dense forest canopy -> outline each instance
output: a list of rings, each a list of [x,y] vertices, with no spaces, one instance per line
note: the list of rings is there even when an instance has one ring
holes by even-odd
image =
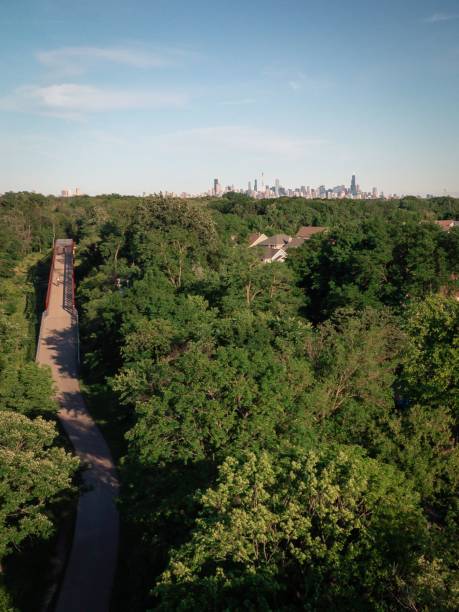
[[[60,473],[52,478],[55,488],[45,486],[53,472],[45,472],[39,484],[18,455],[16,465],[24,465],[22,495],[13,499],[31,519],[24,537],[39,536],[37,499],[50,499],[66,485],[74,466],[63,450],[51,445],[53,404],[49,375],[30,361],[23,302],[27,288],[20,287],[20,273],[47,255],[55,237],[73,237],[77,243],[77,301],[80,317],[83,376],[89,393],[99,393],[110,411],[107,432],[118,440],[123,538],[113,610],[456,610],[459,606],[459,566],[457,550],[459,531],[459,301],[459,227],[446,231],[433,221],[459,218],[459,200],[446,198],[369,201],[283,199],[258,201],[238,194],[192,200],[106,196],[61,199],[26,193],[8,194],[0,197],[0,407],[16,433],[4,437],[0,412],[1,556],[9,555],[13,538],[8,517],[11,466],[8,453],[16,435],[24,436],[24,450]],[[285,263],[263,264],[246,240],[252,232],[295,235],[301,225],[329,228],[289,252]]]

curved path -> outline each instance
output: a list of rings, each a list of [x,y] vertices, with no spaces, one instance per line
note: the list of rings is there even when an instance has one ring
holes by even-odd
[[[84,489],[79,498],[75,528],[72,546],[56,607],[56,612],[107,612],[116,568],[118,543],[119,521],[115,503],[119,485],[112,457],[105,441],[86,408],[80,391],[78,379],[78,329],[77,314],[73,304],[73,241],[57,240],[55,250],[46,310],[42,319],[37,354],[37,362],[51,366],[60,408],[58,416],[81,461],[88,468],[83,471]]]

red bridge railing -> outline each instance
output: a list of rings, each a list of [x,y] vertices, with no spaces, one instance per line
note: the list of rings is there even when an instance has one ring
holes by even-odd
[[[73,239],[72,242],[72,306],[74,310],[76,310],[75,299],[75,274],[74,261],[75,245]]]
[[[75,286],[74,263],[74,256],[75,244],[73,239],[65,239],[63,240],[55,240],[53,247],[53,251],[49,275],[47,291],[45,301],[45,311],[49,310],[48,309],[52,286],[56,256],[61,248],[64,253],[67,249],[71,249],[72,257],[71,273],[72,275],[72,283],[71,287],[72,291],[72,308],[75,309]]]
[[[45,312],[48,308],[51,291],[53,275],[54,271],[55,263],[55,255],[56,251],[54,246],[53,251],[50,269],[48,283],[47,291],[45,301]]]

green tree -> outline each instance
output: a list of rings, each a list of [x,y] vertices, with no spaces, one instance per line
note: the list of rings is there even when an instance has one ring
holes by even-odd
[[[459,425],[459,302],[452,298],[436,295],[414,304],[408,309],[406,328],[408,338],[403,363],[403,382],[405,386],[405,393],[410,400],[431,408],[442,407],[449,410]]]
[[[417,495],[402,474],[393,468],[366,457],[355,447],[343,447],[337,450],[301,452],[292,457],[276,458],[266,453],[248,453],[241,461],[230,457],[222,464],[216,486],[201,495],[202,508],[190,541],[173,552],[169,566],[156,587],[159,610],[229,610],[254,609],[359,610],[422,609],[432,586],[423,572],[423,563],[433,561],[429,549],[429,531]],[[444,609],[454,610],[457,595]],[[424,578],[424,589],[418,586]]]
[[[310,360],[314,374],[315,383],[309,391],[308,406],[314,417],[315,424],[323,439],[362,445],[373,454],[385,452],[388,457],[392,451],[393,433],[398,425],[398,418],[394,410],[393,389],[403,341],[403,336],[389,312],[367,309],[359,313],[349,310],[337,311],[332,319],[318,326],[311,335],[307,344],[305,357]]]
[[[47,537],[52,530],[52,523],[47,512],[47,506],[71,485],[71,477],[78,464],[78,460],[61,449],[52,446],[56,433],[55,425],[40,418],[32,419],[14,412],[0,411],[0,560],[19,546],[25,538],[33,536]]]

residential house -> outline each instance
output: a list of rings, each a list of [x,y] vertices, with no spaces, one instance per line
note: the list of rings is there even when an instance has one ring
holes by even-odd
[[[435,223],[440,226],[441,230],[448,231],[454,227],[459,227],[459,221],[454,220],[450,219],[446,219],[448,220],[436,220]]]
[[[281,262],[285,261],[287,254],[287,250],[291,248],[298,248],[307,240],[316,234],[327,230],[329,228],[323,227],[318,227],[306,226],[299,229],[297,235],[293,238],[286,234],[278,234],[268,237],[263,234],[251,234],[249,237],[249,247],[258,247],[260,254],[260,260],[264,263]]]

